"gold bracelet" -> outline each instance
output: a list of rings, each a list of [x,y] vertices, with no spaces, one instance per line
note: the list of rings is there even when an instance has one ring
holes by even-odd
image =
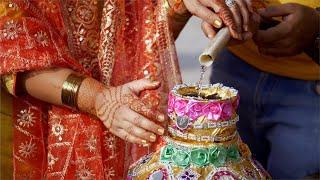
[[[81,85],[85,77],[80,75],[71,73],[67,78],[63,84],[61,94],[61,99],[63,104],[70,107],[78,109],[77,101],[78,97],[78,93]]]

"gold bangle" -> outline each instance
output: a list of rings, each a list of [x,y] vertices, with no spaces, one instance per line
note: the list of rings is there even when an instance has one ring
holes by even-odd
[[[77,101],[78,97],[78,93],[81,85],[85,77],[80,75],[71,73],[64,82],[62,87],[61,96],[62,103],[67,106],[78,109]]]

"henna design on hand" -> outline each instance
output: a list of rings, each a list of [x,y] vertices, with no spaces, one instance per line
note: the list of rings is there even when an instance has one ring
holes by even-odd
[[[219,8],[218,12],[217,12],[225,24],[227,26],[231,29],[235,31],[236,31],[237,27],[235,22],[233,18],[233,16],[228,6],[226,5],[224,0],[214,0],[214,2]]]
[[[125,93],[124,87],[122,86],[117,86],[119,87],[114,87],[103,90],[102,93],[103,97],[99,97],[99,98],[103,98],[99,101],[98,99],[97,103],[101,103],[96,105],[97,115],[105,124],[107,128],[111,128],[112,124],[115,119],[115,114],[119,109],[121,106],[126,105],[133,101],[135,97],[131,94],[129,93]]]
[[[149,119],[161,121],[162,121],[166,120],[163,118],[165,118],[161,113],[156,110],[148,108],[147,107],[142,101],[138,100],[133,100],[129,105],[130,109],[131,109],[136,112],[140,114]]]
[[[140,94],[140,92],[146,89],[151,88],[157,88],[158,83],[147,82],[143,79],[137,81],[120,86],[116,87],[105,88],[99,92],[96,98],[95,105],[96,115],[103,123],[109,130],[110,132],[119,137],[132,143],[145,144],[149,141],[153,142],[156,138],[154,134],[162,135],[163,131],[162,127],[149,120],[152,119],[160,121],[164,121],[165,117],[163,114],[156,110],[148,107],[136,94]]]

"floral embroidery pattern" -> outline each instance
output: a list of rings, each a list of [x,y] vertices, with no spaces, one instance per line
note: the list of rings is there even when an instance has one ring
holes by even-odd
[[[37,150],[35,143],[32,143],[32,140],[28,141],[30,142],[27,141],[23,143],[21,143],[19,147],[19,151],[18,151],[22,157],[27,158],[33,157],[35,152],[36,152],[36,148]]]
[[[104,174],[105,178],[105,179],[110,180],[112,180],[115,175],[115,171],[113,167],[109,167],[111,168],[105,168],[106,170]]]
[[[53,134],[57,137],[58,137],[59,141],[62,141],[62,136],[65,132],[66,131],[68,130],[66,129],[65,129],[63,125],[59,123],[54,123],[56,124],[53,124],[51,129]]]
[[[20,112],[17,116],[17,121],[19,125],[19,126],[26,127],[28,128],[33,126],[35,122],[35,120],[33,112],[31,112],[30,107],[28,110],[26,109],[21,110]]]
[[[117,152],[116,137],[114,135],[106,131],[103,133],[105,134],[104,137],[104,146],[107,151],[111,153],[110,154],[108,158],[106,159],[110,160],[115,159],[117,154]]]
[[[0,30],[1,34],[2,37],[8,40],[13,40],[18,38],[18,34],[22,31],[22,29],[21,25],[20,25],[16,22],[12,20],[10,20],[6,22],[4,26],[4,29]]]
[[[81,180],[87,180],[94,179],[94,174],[91,172],[93,171],[88,168],[83,168],[81,169],[76,171],[76,177]]]
[[[91,152],[95,152],[97,148],[96,145],[97,147],[97,140],[92,134],[91,136],[85,143],[86,149],[90,151]]]
[[[48,46],[48,41],[49,41],[48,37],[46,33],[42,31],[38,31],[40,32],[37,32],[34,36],[37,42],[41,44],[41,45],[45,47],[46,46]]]

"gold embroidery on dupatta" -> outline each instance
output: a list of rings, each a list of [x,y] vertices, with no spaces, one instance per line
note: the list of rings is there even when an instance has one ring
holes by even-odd
[[[158,47],[160,54],[159,52],[160,57],[159,57],[163,67],[167,67],[164,70],[164,76],[165,76],[168,83],[168,89],[172,89],[175,84],[178,84],[182,82],[176,51],[174,43],[174,39],[172,35],[172,31],[171,33],[169,27],[168,13],[169,13],[163,1],[159,1],[157,8],[157,30],[159,35],[157,43],[158,43]]]
[[[113,68],[115,59],[116,43],[117,33],[118,29],[122,27],[121,17],[124,17],[120,14],[123,13],[122,8],[124,6],[124,2],[120,1],[109,0],[105,0],[104,6],[102,14],[100,40],[100,44],[98,56],[100,68],[101,70],[101,76],[102,82],[106,85],[110,85],[110,82]]]
[[[92,73],[93,77],[98,78],[100,73],[99,74],[99,69],[97,56],[98,50],[101,12],[101,1],[95,0],[70,0],[66,1],[61,1],[60,3],[63,8],[64,22],[68,31],[68,44],[71,51],[75,59],[77,59],[81,65]]]

